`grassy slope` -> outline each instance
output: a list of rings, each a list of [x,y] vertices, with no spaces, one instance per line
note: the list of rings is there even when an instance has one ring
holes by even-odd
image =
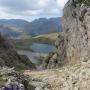
[[[40,43],[53,44],[53,46],[59,34],[62,34],[62,32],[59,33],[52,33],[43,35],[35,36],[37,37],[32,37],[26,36],[28,37],[24,36],[26,37],[22,37],[22,39],[14,40],[13,43],[14,41],[14,45],[17,49],[21,49],[33,51],[32,50],[30,47],[33,41],[34,42]]]
[[[24,39],[12,40],[14,46],[18,49],[28,50],[32,51],[32,49],[30,47],[31,43],[32,45],[31,38],[27,38],[29,39]]]
[[[41,43],[54,44],[59,34],[62,34],[62,32],[58,33],[53,33],[41,35],[34,37],[33,36],[33,41],[36,42]]]

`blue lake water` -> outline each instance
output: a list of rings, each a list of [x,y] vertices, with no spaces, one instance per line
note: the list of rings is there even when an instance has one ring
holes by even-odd
[[[47,54],[55,50],[55,46],[47,44],[34,43],[31,45],[31,49],[35,52],[42,53],[47,53]]]

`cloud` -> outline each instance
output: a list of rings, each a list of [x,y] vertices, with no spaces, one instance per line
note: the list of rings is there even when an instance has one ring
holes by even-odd
[[[28,10],[35,10],[47,7],[49,3],[50,0],[0,0],[0,6],[10,9],[16,10],[20,11],[19,10],[21,11]]]
[[[57,5],[59,8],[63,8],[65,4],[66,4],[68,0],[56,0]]]
[[[25,19],[31,17],[38,17],[36,16],[40,17],[38,16],[44,17],[42,16],[48,17],[53,16],[51,17],[58,16],[62,15],[62,9],[64,6],[67,0],[0,0],[0,11],[1,13],[0,18],[23,18]]]

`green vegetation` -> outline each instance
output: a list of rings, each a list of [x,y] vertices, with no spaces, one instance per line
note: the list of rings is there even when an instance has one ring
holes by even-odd
[[[34,42],[43,43],[52,44],[52,46],[55,42],[59,34],[62,34],[62,32],[58,33],[53,33],[41,35],[37,36],[32,38]]]
[[[32,43],[34,42],[38,43],[42,43],[54,45],[55,42],[59,34],[64,34],[61,32],[59,33],[53,33],[41,35],[34,37],[29,37],[20,39],[12,40],[13,43],[16,48],[19,49],[28,50],[33,51],[31,48]]]
[[[30,47],[32,43],[32,38],[28,38],[26,39],[22,39],[12,40],[14,45],[17,49],[29,50],[32,51],[32,49]]]
[[[90,0],[79,0],[77,1],[81,4],[90,5]]]
[[[73,5],[77,6],[76,5],[76,4],[80,4],[80,5],[84,4],[88,6],[90,6],[90,0],[76,0],[78,1],[73,0]]]
[[[86,5],[90,5],[90,0],[81,0],[81,4],[82,3],[85,3]],[[79,0],[79,1],[80,1],[80,0]]]

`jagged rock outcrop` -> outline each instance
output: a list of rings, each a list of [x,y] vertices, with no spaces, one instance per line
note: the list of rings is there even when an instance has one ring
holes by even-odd
[[[63,19],[62,18],[63,24],[63,36],[59,36],[58,40],[56,42],[57,52],[48,60],[48,63],[46,67],[49,68],[53,68],[54,66],[54,68],[58,66],[60,67],[61,66],[64,64],[66,65],[66,63],[74,64],[82,61],[86,61],[89,60],[90,56],[90,6],[84,5],[83,0],[81,4],[80,1],[81,0],[69,0],[67,4],[65,5]],[[53,56],[55,56],[56,53],[56,59],[53,59]]]
[[[34,63],[30,63],[32,62],[25,56],[22,56],[18,55],[18,54],[14,48],[9,41],[10,40],[7,40],[1,36],[1,33],[0,36],[0,65],[2,66],[15,67],[17,69],[30,69],[31,66],[31,69],[36,67],[32,64]]]
[[[90,55],[90,8],[89,6],[85,6],[83,3],[82,5],[76,4],[74,7],[72,3],[74,2],[68,2],[64,9],[63,23],[64,35],[65,42],[66,46],[66,50],[67,60],[70,61],[68,62],[72,64],[72,63],[74,64],[82,61],[86,61],[89,60],[90,56],[89,53]]]
[[[57,47],[57,52],[53,52],[48,55],[45,59],[44,61],[45,61],[43,64],[43,68],[45,69],[46,68],[50,68],[48,69],[53,68],[55,68],[60,67],[64,65],[64,63],[67,63],[66,58],[66,52],[65,41],[63,35],[64,34],[60,35],[59,35],[55,43],[56,49]]]
[[[90,90],[90,60],[89,60],[86,62],[78,63],[74,65],[70,66],[68,65],[61,68],[53,69],[49,69],[42,71],[32,71],[34,72],[28,71],[29,72],[25,71],[26,76],[27,75],[29,75],[29,77],[33,78],[34,81],[30,83],[32,83],[32,85],[39,86],[41,87],[43,85],[39,83],[45,83],[44,85],[46,86],[43,86],[49,88],[47,89],[37,89],[40,90]]]

